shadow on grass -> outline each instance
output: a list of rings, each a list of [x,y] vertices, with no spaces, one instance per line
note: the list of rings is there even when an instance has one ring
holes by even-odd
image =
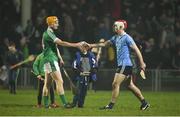
[[[20,108],[24,107],[27,108],[25,107],[32,108],[34,107],[34,105],[30,105],[22,104],[0,104],[0,106],[7,108],[12,107],[10,108],[15,107],[22,107]]]

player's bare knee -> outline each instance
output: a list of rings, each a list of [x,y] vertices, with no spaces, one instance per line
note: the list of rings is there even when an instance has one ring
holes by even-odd
[[[58,81],[58,85],[62,86],[63,85],[63,81]]]
[[[117,88],[119,84],[115,82],[113,83],[112,84],[112,89],[116,89]]]
[[[56,85],[58,86],[63,85],[63,80],[58,79],[58,80],[55,81]]]
[[[129,90],[133,90],[134,89],[134,85],[130,84],[129,83],[128,88]]]
[[[45,87],[43,89],[43,96],[47,96],[48,94],[48,89],[49,88]]]

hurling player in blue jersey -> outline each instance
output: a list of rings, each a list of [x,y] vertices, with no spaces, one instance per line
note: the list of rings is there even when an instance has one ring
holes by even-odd
[[[141,53],[131,36],[126,33],[125,30],[127,27],[127,22],[124,20],[117,20],[119,21],[115,21],[113,26],[113,30],[116,34],[109,40],[105,41],[104,43],[92,44],[88,45],[91,47],[103,47],[112,45],[116,47],[117,62],[117,66],[118,66],[116,71],[112,85],[112,95],[111,100],[109,104],[99,109],[112,109],[116,101],[119,94],[119,90],[122,82],[124,81],[128,82],[128,84],[127,86],[139,100],[141,103],[140,109],[142,110],[146,110],[150,105],[145,99],[140,90],[133,82],[132,77],[132,66],[133,66],[132,62],[130,58],[130,51],[133,50],[136,54],[140,64],[141,69],[145,70],[146,65],[145,64]]]

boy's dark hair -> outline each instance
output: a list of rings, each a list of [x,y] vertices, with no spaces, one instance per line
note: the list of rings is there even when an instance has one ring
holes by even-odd
[[[9,46],[16,46],[16,44],[12,41],[10,41],[9,44]]]

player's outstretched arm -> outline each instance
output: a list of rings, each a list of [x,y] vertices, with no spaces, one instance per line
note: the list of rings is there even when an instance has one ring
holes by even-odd
[[[55,42],[58,46],[59,45],[67,47],[73,47],[77,48],[82,49],[83,44],[81,43],[83,42],[72,43],[64,41],[63,41],[60,39],[56,39]]]
[[[91,48],[96,47],[106,47],[111,45],[111,43],[108,39],[108,41],[102,42],[91,44],[89,44]]]

